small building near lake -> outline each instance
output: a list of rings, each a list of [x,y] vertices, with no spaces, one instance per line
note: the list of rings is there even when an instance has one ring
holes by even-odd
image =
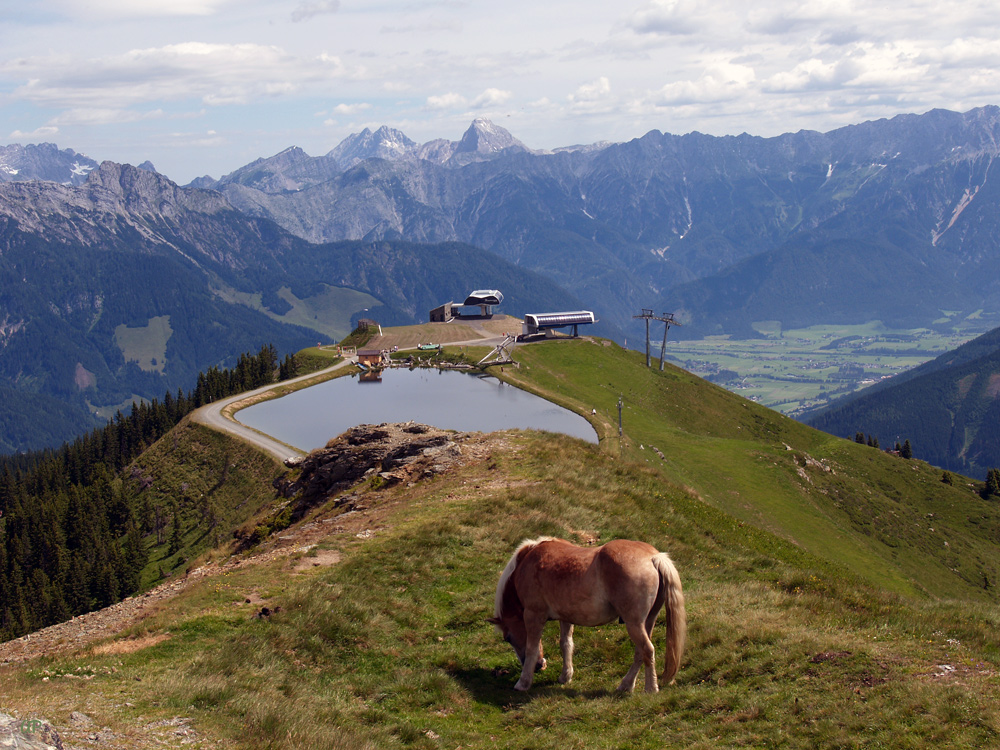
[[[430,322],[448,322],[458,316],[458,312],[454,308],[459,307],[453,302],[449,302],[435,308],[430,311]]]
[[[388,352],[383,350],[371,349],[362,349],[357,352],[359,366],[360,365],[367,367],[381,367],[388,363]]]

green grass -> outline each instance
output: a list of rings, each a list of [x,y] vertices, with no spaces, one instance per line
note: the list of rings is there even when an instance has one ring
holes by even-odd
[[[156,718],[190,716],[204,744],[252,748],[624,747],[945,748],[997,746],[1000,736],[996,597],[974,578],[981,567],[997,566],[997,511],[976,498],[960,477],[953,488],[940,483],[940,472],[819,433],[675,369],[647,370],[635,352],[582,340],[518,348],[519,369],[506,367],[504,375],[594,417],[603,440],[599,447],[543,432],[511,433],[491,440],[482,460],[414,485],[364,491],[373,535],[356,536],[362,515],[335,516],[323,544],[343,554],[340,564],[294,573],[293,561],[281,559],[200,581],[112,643],[166,635],[135,653],[77,655],[0,668],[2,707],[59,721],[83,704],[97,721],[124,737],[128,727]],[[631,660],[631,647],[621,625],[576,629],[576,676],[569,686],[559,686],[558,628],[551,624],[544,638],[551,664],[526,696],[512,690],[518,670],[514,654],[487,623],[498,573],[520,539],[540,535],[643,538],[672,554],[688,597],[689,643],[677,683],[654,696],[613,692]],[[618,441],[616,402],[625,399],[624,440]],[[281,610],[266,620],[252,617],[262,601]],[[94,676],[86,681],[52,676],[79,668]],[[662,666],[662,623],[654,639]],[[175,453],[193,436],[181,433]]]
[[[313,373],[327,368],[337,363],[341,359],[341,355],[334,349],[317,347],[311,347],[300,351],[295,355],[298,366],[297,375],[303,375]]]
[[[82,665],[94,676],[85,687],[92,715],[114,729],[145,716],[192,716],[199,731],[241,747],[305,748],[350,747],[686,747],[983,747],[997,743],[996,610],[976,605],[937,603],[891,595],[777,537],[739,523],[645,466],[618,459],[571,439],[532,433],[497,447],[490,462],[406,491],[407,501],[370,540],[334,539],[346,556],[341,564],[312,574],[294,574],[280,562],[205,581],[135,628],[132,637],[168,632],[169,639],[133,654],[48,661],[21,671],[0,671],[0,690],[37,711],[81,701],[79,680],[43,679],[46,670],[64,673]],[[656,695],[618,696],[613,689],[629,664],[631,649],[621,625],[577,629],[576,677],[570,686],[558,685],[557,628],[550,626],[544,639],[552,661],[526,696],[511,690],[518,671],[513,654],[486,622],[498,571],[520,538],[542,534],[573,536],[574,529],[607,538],[640,536],[671,552],[684,579],[690,627],[689,647],[677,683]],[[255,619],[243,599],[253,593],[282,611],[266,620]],[[940,663],[955,666],[962,679],[935,677]],[[371,495],[371,503],[391,502],[401,491]]]
[[[135,361],[142,371],[163,373],[166,363],[166,351],[168,341],[173,332],[169,322],[169,316],[160,316],[149,319],[147,326],[131,328],[123,324],[115,328],[115,341],[126,361]]]
[[[382,305],[377,299],[366,293],[351,289],[324,285],[323,291],[310,298],[298,299],[287,286],[278,291],[278,295],[291,305],[291,310],[279,316],[270,315],[276,320],[309,328],[325,334],[334,340],[340,340],[349,334],[351,330],[350,320],[353,313],[366,308],[376,308]],[[378,312],[372,312],[373,317]]]
[[[264,307],[261,293],[248,293],[229,288],[224,288],[216,291],[224,300],[241,304],[263,313],[273,320],[309,328],[327,336],[334,340],[340,340],[351,332],[351,318],[354,313],[369,308],[374,309],[382,305],[377,299],[366,293],[348,288],[325,285],[320,293],[308,298],[297,298],[287,286],[280,289],[277,295],[291,306],[285,313],[279,315]]]

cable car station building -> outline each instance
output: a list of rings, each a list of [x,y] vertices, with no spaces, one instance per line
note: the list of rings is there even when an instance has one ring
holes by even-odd
[[[593,324],[597,321],[592,311],[572,311],[564,312],[526,314],[522,326],[522,336],[528,336],[550,331],[554,329],[572,326],[574,337],[578,336],[578,325]]]
[[[496,308],[503,302],[503,295],[499,290],[491,289],[473,290],[462,304],[448,302],[430,311],[430,322],[446,322],[459,317],[478,317],[491,318],[496,312]],[[462,312],[461,307],[478,307],[480,311],[478,316]]]

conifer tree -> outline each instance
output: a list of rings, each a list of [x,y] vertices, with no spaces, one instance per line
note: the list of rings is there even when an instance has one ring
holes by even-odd
[[[981,492],[983,498],[995,497],[1000,498],[1000,469],[994,468],[990,468],[987,473],[985,484]]]
[[[171,555],[175,554],[182,548],[182,534],[179,510],[175,506],[173,513],[173,525],[168,554]]]

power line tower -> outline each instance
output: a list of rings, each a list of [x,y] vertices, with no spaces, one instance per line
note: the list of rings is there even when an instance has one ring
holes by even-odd
[[[646,328],[646,361],[647,367],[651,367],[650,342],[649,328],[651,320],[664,322],[665,326],[661,349],[659,370],[663,371],[664,367],[665,347],[668,332],[671,325],[682,325],[674,319],[674,314],[663,313],[662,315],[655,315],[652,310],[643,308],[640,315],[633,316],[633,319],[644,319]]]

